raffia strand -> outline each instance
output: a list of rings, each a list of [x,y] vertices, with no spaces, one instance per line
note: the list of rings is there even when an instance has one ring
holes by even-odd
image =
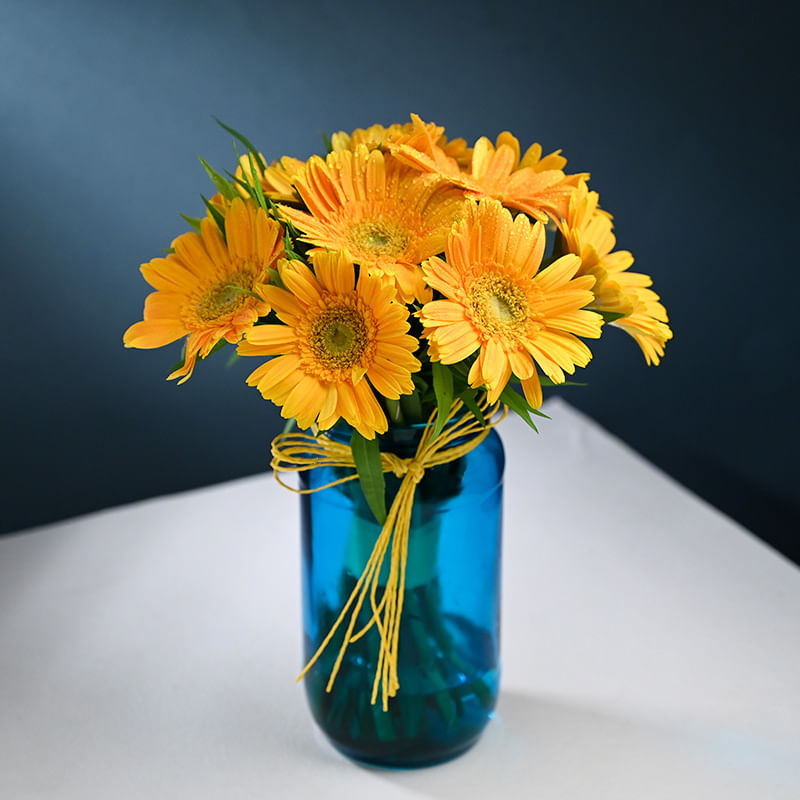
[[[380,695],[383,710],[387,712],[389,699],[395,695],[399,687],[397,666],[400,624],[404,600],[410,526],[415,492],[427,469],[457,460],[479,446],[491,431],[507,414],[507,408],[498,404],[490,406],[485,398],[479,406],[487,424],[481,424],[469,410],[465,412],[462,400],[455,400],[448,411],[445,427],[437,437],[433,437],[435,411],[429,418],[414,456],[410,458],[402,458],[392,453],[381,453],[382,469],[401,478],[401,483],[364,569],[342,610],[317,650],[296,679],[301,680],[325,651],[339,627],[350,614],[343,638],[325,690],[331,691],[349,645],[363,636],[372,626],[376,626],[380,643],[371,699],[374,705]],[[280,435],[273,440],[271,465],[278,482],[287,489],[300,494],[308,494],[336,486],[358,478],[351,448],[347,444],[336,442],[324,435],[316,436],[294,432]],[[352,473],[322,486],[311,489],[297,489],[286,484],[280,477],[281,472],[302,472],[324,466],[351,469]],[[371,613],[368,621],[356,632],[357,619],[368,597]],[[390,558],[388,577],[379,601],[380,577],[387,552]]]

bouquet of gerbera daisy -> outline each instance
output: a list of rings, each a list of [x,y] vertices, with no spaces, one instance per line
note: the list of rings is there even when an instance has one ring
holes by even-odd
[[[384,707],[397,688],[397,639],[413,489],[425,468],[453,460],[476,443],[500,405],[518,412],[530,425],[542,402],[542,385],[559,385],[592,358],[585,340],[597,339],[609,324],[634,337],[648,362],[657,365],[671,334],[665,309],[646,275],[630,271],[633,255],[616,249],[611,215],[599,207],[597,193],[588,189],[588,173],[565,173],[566,159],[557,151],[545,156],[537,143],[522,154],[517,138],[504,131],[494,143],[482,136],[471,149],[463,139],[447,140],[443,128],[413,115],[410,123],[332,134],[325,157],[266,159],[244,136],[223,125],[246,150],[226,177],[203,162],[216,188],[202,219],[184,218],[194,229],[175,238],[168,253],[140,267],[154,291],[146,299],[143,320],[131,326],[123,336],[127,347],[154,348],[185,338],[183,361],[168,377],[187,381],[198,362],[227,344],[237,345],[237,355],[262,359],[246,380],[310,436],[277,440],[273,447],[275,469],[308,469],[318,464],[350,465],[360,478],[364,497],[384,529],[362,578],[353,590],[355,611],[341,650],[346,649],[358,610],[371,588],[373,617],[381,637],[380,680]],[[404,460],[380,452],[376,437],[393,425],[428,424],[416,457]],[[341,421],[352,427],[349,456],[321,434]],[[383,472],[409,477],[387,515]],[[381,576],[381,560],[390,548],[392,563],[389,580]],[[384,600],[374,601],[380,580]]]
[[[218,192],[206,204],[204,219],[183,218],[196,229],[175,239],[168,254],[141,266],[142,274],[155,290],[146,299],[143,320],[129,327],[123,338],[127,347],[156,348],[186,337],[184,357],[168,378],[189,379],[196,364],[226,343],[238,344],[237,354],[268,358],[247,380],[301,427],[329,428],[341,417],[368,439],[386,431],[389,422],[424,421],[437,403],[436,385],[443,385],[438,400],[448,399],[452,385],[471,406],[478,392],[487,392],[490,404],[501,398],[516,410],[531,412],[542,404],[541,384],[558,384],[592,358],[584,339],[599,338],[604,321],[633,335],[649,363],[657,364],[671,335],[665,310],[646,275],[630,271],[634,256],[616,247],[611,215],[598,207],[598,193],[588,190],[586,173],[567,174],[560,150],[544,157],[536,143],[521,158],[518,139],[504,131],[493,144],[483,136],[469,149],[463,139],[448,141],[442,128],[412,115],[412,123],[333,134],[326,157],[313,156],[306,162],[287,156],[270,163],[239,134],[231,131],[248,149],[227,179],[205,164]]]

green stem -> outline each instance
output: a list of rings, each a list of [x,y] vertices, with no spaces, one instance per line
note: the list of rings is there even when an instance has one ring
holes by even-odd
[[[378,737],[381,741],[393,741],[398,738],[395,730],[390,711],[384,711],[380,697],[379,697],[374,705],[372,705],[372,715]]]
[[[332,692],[332,699],[328,713],[328,721],[332,728],[338,728],[342,727],[345,714],[349,705],[350,699],[350,690],[344,686],[335,686]]]
[[[446,682],[443,677],[436,662],[435,656],[428,640],[428,632],[423,622],[423,614],[417,598],[417,592],[412,592],[407,597],[410,626],[422,665],[427,678],[436,690],[433,696],[447,726],[451,725],[457,717],[457,709]]]
[[[472,668],[461,656],[453,645],[452,636],[445,626],[440,611],[438,586],[428,586],[422,597],[425,619],[430,626],[432,637],[438,642],[444,658],[463,674],[468,675]],[[466,690],[474,691],[480,702],[484,708],[490,708],[494,701],[493,693],[482,678],[479,678],[459,688],[458,694],[463,696]]]

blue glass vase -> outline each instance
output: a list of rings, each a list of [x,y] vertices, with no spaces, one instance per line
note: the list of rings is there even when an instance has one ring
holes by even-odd
[[[493,430],[479,446],[458,460],[427,470],[416,491],[409,538],[405,596],[400,626],[398,661],[399,688],[385,712],[380,701],[370,704],[380,642],[375,627],[349,646],[331,691],[325,689],[343,638],[343,625],[304,679],[309,705],[316,723],[336,748],[353,759],[388,767],[411,767],[435,764],[456,757],[475,743],[494,712],[499,686],[500,565],[504,453],[499,435]],[[302,580],[305,659],[311,659],[342,610],[364,569],[381,529],[366,503],[357,480],[302,496]],[[406,458],[414,455],[423,426],[394,428],[380,438],[381,450]],[[338,468],[324,467],[301,474],[301,488],[317,488],[348,474]],[[386,474],[388,508],[401,482],[391,474]],[[350,430],[334,428],[328,435],[349,443]],[[363,608],[358,623],[367,623],[369,614]],[[388,575],[388,557],[382,570]]]

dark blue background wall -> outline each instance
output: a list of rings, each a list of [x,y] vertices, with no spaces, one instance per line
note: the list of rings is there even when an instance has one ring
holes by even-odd
[[[230,140],[211,120],[212,113],[249,134],[270,158],[320,151],[320,132],[405,120],[412,110],[471,140],[510,128],[526,145],[536,139],[548,149],[563,148],[573,170],[589,170],[604,205],[616,215],[619,245],[635,252],[638,268],[653,275],[671,314],[675,334],[662,367],[647,369],[633,341],[612,332],[595,349],[586,389],[571,389],[566,397],[664,469],[784,551],[798,555],[796,310],[795,129],[790,118],[798,74],[790,54],[794,19],[774,7],[767,16],[744,5],[552,3],[298,2],[141,2],[5,0],[0,10],[0,155],[3,161],[0,225],[2,269],[2,531],[14,530],[98,508],[264,470],[268,441],[279,425],[277,413],[242,383],[251,363],[206,362],[182,388],[163,380],[179,351],[123,351],[121,332],[139,318],[147,288],[136,269],[186,228],[177,213],[201,214],[199,193],[209,191],[197,154],[224,168],[232,163]]]

